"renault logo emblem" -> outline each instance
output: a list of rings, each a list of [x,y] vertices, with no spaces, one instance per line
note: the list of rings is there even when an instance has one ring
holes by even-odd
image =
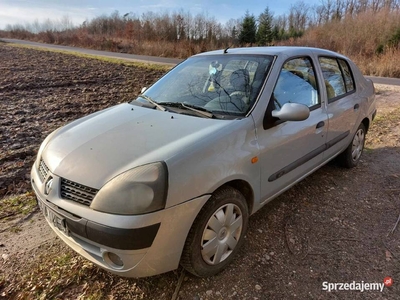
[[[51,177],[50,176],[45,185],[45,187],[44,191],[45,195],[49,195],[50,191],[52,190],[53,178]]]

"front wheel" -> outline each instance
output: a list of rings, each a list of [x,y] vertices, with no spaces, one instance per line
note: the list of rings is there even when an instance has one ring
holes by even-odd
[[[364,124],[361,123],[356,132],[351,143],[350,144],[343,153],[340,154],[339,159],[340,163],[345,167],[350,168],[355,167],[358,163],[361,157],[362,153],[364,149],[366,130]]]
[[[189,233],[185,244],[181,260],[181,264],[186,270],[195,275],[201,277],[206,277],[214,275],[223,270],[234,258],[244,241],[244,236],[247,229],[248,221],[248,208],[244,196],[237,190],[231,187],[224,187],[216,191],[197,216]]]

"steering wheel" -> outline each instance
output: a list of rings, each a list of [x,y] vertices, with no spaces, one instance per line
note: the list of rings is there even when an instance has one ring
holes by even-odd
[[[250,99],[249,95],[245,92],[241,91],[235,91],[231,93],[230,92],[229,97],[236,97],[241,98],[241,99],[247,106],[249,103]]]

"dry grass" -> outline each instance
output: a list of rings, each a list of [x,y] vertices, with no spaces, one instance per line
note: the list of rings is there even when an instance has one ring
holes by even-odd
[[[333,21],[321,26],[309,29],[301,38],[285,42],[285,44],[318,47],[332,50],[343,54],[349,57],[356,62],[364,74],[369,75],[389,77],[400,77],[400,65],[395,62],[400,61],[400,51],[397,39],[395,38],[396,34],[400,28],[400,13],[396,11],[389,12],[384,10],[377,13],[369,11],[360,14],[356,17],[347,16],[342,21]]]
[[[360,68],[363,73],[367,75],[386,77],[400,78],[400,65],[396,62],[400,62],[400,50],[389,49],[386,53],[380,55],[376,55],[368,57],[366,56],[356,55],[352,57],[355,62]]]
[[[49,31],[36,34],[25,33],[20,35],[4,32],[0,32],[0,36],[11,38],[25,39],[45,43],[80,47],[99,50],[133,54],[163,57],[185,58],[198,53],[221,48],[221,44],[210,43],[205,41],[201,42],[197,42],[190,40],[183,40],[173,41],[161,40],[157,41],[143,39],[143,40],[130,39],[122,37],[103,35],[96,35],[90,34],[79,28],[75,30],[67,32],[55,32]]]
[[[59,299],[68,298],[68,293],[71,288],[78,295],[78,299],[90,298],[95,299],[101,299],[104,285],[93,281],[90,285],[87,283],[91,277],[95,276],[101,271],[91,263],[72,252],[68,249],[62,249],[63,253],[59,254],[60,249],[58,245],[45,244],[40,247],[42,250],[35,261],[31,262],[27,262],[30,271],[18,270],[13,277],[9,277],[3,276],[0,280],[0,288],[3,288],[2,296],[14,299]]]

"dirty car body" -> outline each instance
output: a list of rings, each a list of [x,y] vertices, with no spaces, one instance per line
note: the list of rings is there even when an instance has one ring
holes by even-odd
[[[196,55],[182,62],[130,103],[124,103],[95,113],[75,121],[51,133],[42,144],[31,172],[31,182],[41,208],[50,226],[63,241],[84,257],[110,272],[123,276],[134,277],[150,276],[176,269],[180,263],[190,272],[199,276],[211,276],[221,271],[231,262],[243,243],[249,216],[280,194],[335,157],[346,167],[356,166],[361,156],[367,131],[376,113],[373,85],[348,58],[333,52],[314,48],[292,47],[262,47],[221,50]]]

